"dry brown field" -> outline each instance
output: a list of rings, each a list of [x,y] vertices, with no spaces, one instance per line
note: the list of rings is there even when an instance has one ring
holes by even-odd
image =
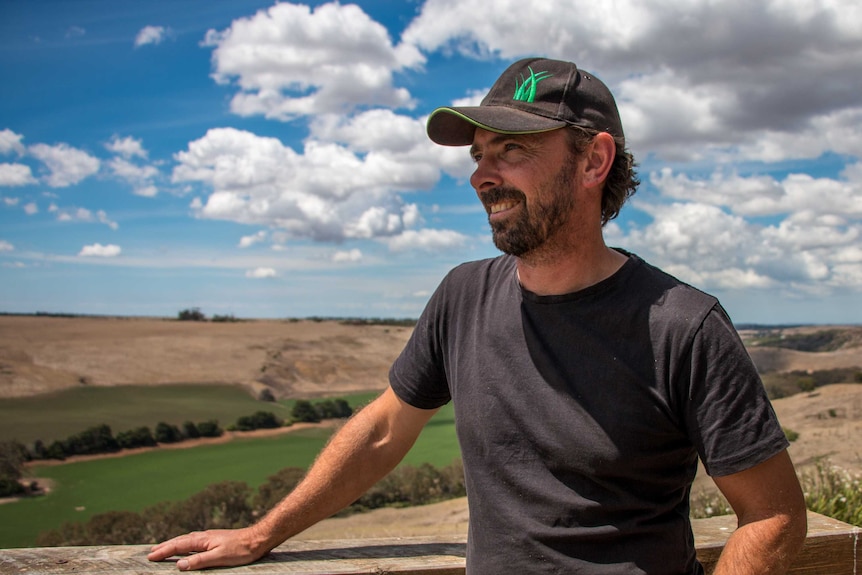
[[[0,398],[30,396],[78,386],[165,385],[176,383],[211,383],[243,384],[256,393],[267,387],[276,398],[307,397],[384,389],[389,367],[409,337],[411,328],[385,325],[345,325],[336,321],[295,321],[263,320],[216,323],[161,319],[27,316],[0,316]]]
[[[383,389],[386,385],[388,369],[410,335],[411,328],[386,325],[347,325],[334,321],[291,321],[261,320],[226,323],[190,322],[145,318],[120,318],[0,316],[0,398],[29,396],[82,385],[105,386],[131,384],[168,385],[175,383],[240,383],[256,395],[267,389],[277,397],[309,397]],[[858,475],[862,470],[862,385],[848,381],[773,401],[782,425],[800,434],[789,450],[802,474],[821,458]],[[421,508],[387,509],[345,518],[330,519],[306,531],[300,538],[397,536],[465,533],[467,522],[466,501],[459,499]],[[813,353],[774,348],[749,348],[761,371],[786,371],[862,367],[862,328],[844,328],[854,335],[840,350]],[[709,487],[711,481],[700,473],[694,489]],[[814,326],[787,331],[797,333],[826,328]]]

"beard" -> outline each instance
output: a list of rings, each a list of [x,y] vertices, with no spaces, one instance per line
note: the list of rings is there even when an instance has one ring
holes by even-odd
[[[506,200],[520,201],[518,216],[495,221],[489,219],[494,244],[501,252],[514,256],[523,258],[537,255],[540,248],[550,249],[553,245],[550,241],[557,233],[568,225],[576,203],[572,191],[572,174],[574,170],[574,163],[567,162],[552,179],[548,180],[537,188],[534,202],[528,205],[526,196],[521,190],[508,186],[504,186],[493,188],[482,194],[481,200],[486,206]]]

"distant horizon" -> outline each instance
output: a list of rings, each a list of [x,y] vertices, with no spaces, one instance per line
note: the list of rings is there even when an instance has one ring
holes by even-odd
[[[232,318],[221,323],[251,321],[328,321],[347,322],[352,321],[371,324],[376,323],[392,323],[417,322],[419,318],[407,316],[329,316],[325,315],[264,317],[251,317],[237,316],[229,314],[225,316],[219,314],[209,315],[203,310],[199,310],[206,316],[204,320],[180,320],[176,317],[182,310],[173,315],[140,315],[118,314],[95,314],[39,311],[35,312],[16,312],[0,311],[0,316],[76,318],[91,319],[149,319],[187,321],[201,321],[201,323],[220,323],[218,320],[213,321],[212,317]],[[777,329],[790,329],[800,327],[862,327],[862,323],[779,323],[769,324],[746,322],[733,322],[734,327],[738,330]]]

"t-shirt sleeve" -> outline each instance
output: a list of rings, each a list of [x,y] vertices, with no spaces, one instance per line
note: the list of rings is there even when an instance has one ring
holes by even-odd
[[[691,349],[686,416],[686,426],[707,472],[710,476],[724,476],[743,471],[761,463],[785,449],[789,444],[779,423],[755,366],[727,315],[717,304],[707,315],[693,340]]]
[[[392,365],[389,374],[390,385],[396,395],[408,404],[421,409],[435,409],[451,401],[444,361],[443,332],[445,325],[443,310],[444,294],[446,290],[445,279],[428,303],[404,349]]]

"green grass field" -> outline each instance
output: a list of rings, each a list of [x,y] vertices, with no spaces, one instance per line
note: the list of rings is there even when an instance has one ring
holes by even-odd
[[[0,548],[32,546],[41,531],[52,529],[68,521],[84,521],[94,514],[112,510],[139,511],[158,502],[183,499],[211,484],[227,480],[244,481],[255,488],[282,467],[307,467],[328,439],[329,429],[307,429],[271,438],[239,439],[223,444],[184,449],[158,450],[124,457],[33,468],[34,475],[52,479],[55,483],[54,492],[47,496],[28,499],[0,506]],[[431,421],[404,462],[415,465],[425,462],[438,466],[447,465],[460,455],[454,431],[454,416],[451,406],[445,406]],[[365,404],[374,394],[345,397],[353,405]],[[260,407],[260,402],[254,402],[252,412]]]

